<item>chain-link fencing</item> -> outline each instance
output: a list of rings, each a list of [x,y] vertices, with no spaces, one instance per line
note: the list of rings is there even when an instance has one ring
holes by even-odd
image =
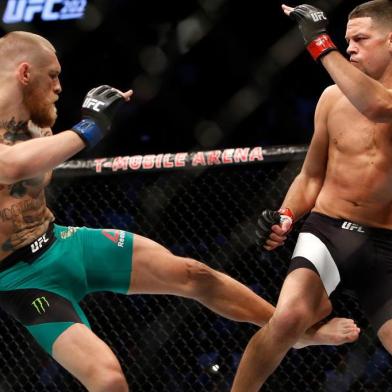
[[[242,281],[270,302],[275,303],[286,272],[298,229],[297,225],[285,247],[273,252],[262,252],[255,244],[255,222],[262,208],[278,208],[288,187],[300,168],[306,148],[291,148],[228,150],[208,153],[116,158],[91,161],[74,161],[55,171],[54,179],[47,193],[47,199],[57,218],[57,223],[70,226],[84,226],[125,229],[146,236],[164,245],[176,254],[195,258]],[[120,361],[133,392],[174,392],[229,391],[241,355],[248,341],[257,328],[251,325],[229,321],[216,315],[194,301],[170,296],[123,296],[110,293],[101,293],[87,296],[82,304],[95,332],[111,346]],[[332,296],[336,315],[354,318],[362,329],[360,340],[354,344],[337,347],[314,347],[291,351],[263,390],[268,391],[334,392],[353,391],[392,391],[389,381],[392,376],[390,357],[377,341],[373,331],[358,308],[356,300],[349,292],[339,292]],[[20,325],[1,312],[0,337],[0,391],[14,392],[31,391],[83,391],[81,385],[44,353]]]

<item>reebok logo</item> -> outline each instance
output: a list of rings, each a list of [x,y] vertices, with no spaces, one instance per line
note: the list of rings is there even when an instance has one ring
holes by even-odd
[[[346,230],[355,231],[359,232],[360,233],[365,233],[365,230],[364,232],[363,227],[354,223],[345,221],[342,225],[341,227]]]
[[[322,20],[326,20],[326,18],[323,13],[324,12],[314,12],[310,14],[314,22],[317,22]]]
[[[125,232],[121,230],[110,230],[104,229],[103,231],[102,229],[102,234],[107,238],[117,245],[118,247],[122,247],[123,249],[125,242]]]
[[[43,21],[50,21],[74,19],[79,19],[83,17],[87,4],[87,0],[8,0],[5,11],[3,15],[3,22],[7,24],[25,22],[31,22],[35,16],[40,14]]]
[[[86,108],[91,109],[97,112],[98,112],[102,109],[99,108],[105,104],[105,103],[96,99],[88,97],[84,100],[83,105],[83,107]]]
[[[120,231],[120,234],[118,244],[117,242],[118,247],[124,247],[125,239],[125,233],[124,231]]]
[[[46,297],[42,296],[44,297],[39,297],[37,298],[31,303],[34,307],[38,313],[38,314],[42,314],[46,312],[45,306],[47,308],[51,307],[50,306],[50,305],[46,298]]]

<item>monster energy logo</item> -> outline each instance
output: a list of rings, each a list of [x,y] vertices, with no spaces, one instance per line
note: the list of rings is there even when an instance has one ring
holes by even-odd
[[[42,296],[44,297],[39,297],[35,299],[32,303],[32,304],[35,308],[39,314],[45,313],[46,312],[45,307],[50,307],[50,305],[46,298],[46,297]]]

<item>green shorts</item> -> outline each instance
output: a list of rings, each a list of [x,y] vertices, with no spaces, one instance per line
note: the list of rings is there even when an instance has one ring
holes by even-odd
[[[66,227],[54,225],[53,233],[55,239],[32,263],[27,260],[20,260],[11,267],[0,273],[0,306],[23,324],[46,351],[51,354],[53,344],[57,337],[70,326],[78,322],[90,326],[84,313],[78,304],[86,294],[98,291],[108,291],[125,294],[129,291],[132,266],[133,234],[121,230],[99,229],[92,229],[84,227]],[[29,246],[37,248],[42,245],[36,241]]]

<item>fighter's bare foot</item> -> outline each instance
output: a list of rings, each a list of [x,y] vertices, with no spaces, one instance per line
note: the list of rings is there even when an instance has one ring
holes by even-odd
[[[314,326],[307,331],[302,338],[298,341],[294,347],[298,349],[301,348],[312,345],[339,345],[356,341],[359,337],[360,329],[352,319],[342,318],[334,318],[325,323],[320,323]]]

